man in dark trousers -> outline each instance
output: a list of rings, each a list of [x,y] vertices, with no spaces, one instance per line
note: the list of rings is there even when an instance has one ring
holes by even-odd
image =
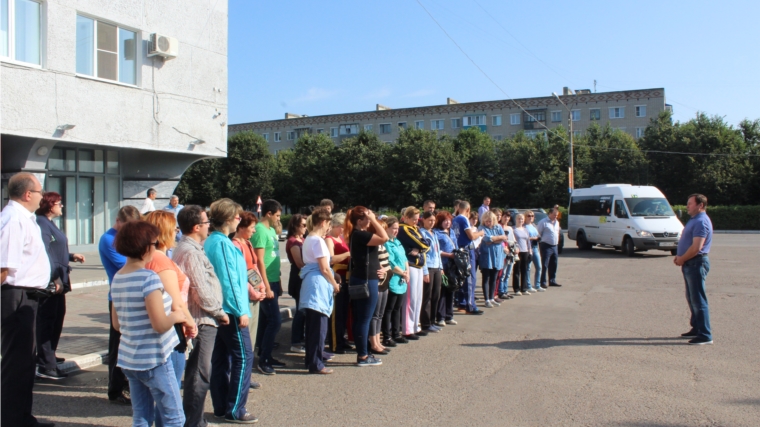
[[[2,318],[0,382],[2,387],[1,426],[28,427],[54,426],[54,423],[41,423],[31,414],[33,403],[33,387],[35,375],[35,325],[38,306],[37,293],[49,286],[51,274],[51,268],[34,211],[39,207],[43,192],[41,183],[32,173],[17,173],[8,182],[9,202],[0,215],[0,267],[2,283],[1,294],[1,314]]]
[[[687,300],[691,314],[690,322],[691,330],[681,335],[682,338],[691,338],[688,343],[694,345],[713,344],[710,323],[708,301],[706,295],[705,281],[710,268],[708,256],[710,250],[713,231],[711,220],[706,214],[707,198],[701,194],[692,194],[687,200],[687,211],[691,218],[685,226],[678,244],[677,254],[674,260],[674,264],[681,267],[685,282]]]

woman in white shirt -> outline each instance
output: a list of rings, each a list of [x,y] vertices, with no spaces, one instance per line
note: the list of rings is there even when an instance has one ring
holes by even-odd
[[[333,309],[333,297],[340,289],[330,265],[330,252],[324,239],[330,228],[331,215],[327,209],[321,207],[316,209],[308,219],[306,225],[310,235],[303,241],[302,254],[304,265],[301,269],[300,275],[303,280],[300,291],[299,310],[303,311],[305,316],[305,365],[311,374],[330,374],[334,371],[325,367],[323,360],[324,345],[328,324],[328,319]]]
[[[529,295],[527,284],[527,270],[528,266],[531,261],[530,242],[530,235],[528,231],[524,226],[524,220],[525,218],[523,214],[518,214],[515,218],[515,224],[514,233],[517,245],[519,249],[518,260],[518,264],[514,270],[513,275],[513,287],[515,296],[525,295]]]

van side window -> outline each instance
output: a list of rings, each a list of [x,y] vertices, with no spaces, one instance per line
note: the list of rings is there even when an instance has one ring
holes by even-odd
[[[615,216],[619,218],[628,218],[623,201],[621,200],[615,200]]]
[[[572,215],[599,216],[609,216],[611,213],[613,196],[584,196],[572,197],[569,214]]]

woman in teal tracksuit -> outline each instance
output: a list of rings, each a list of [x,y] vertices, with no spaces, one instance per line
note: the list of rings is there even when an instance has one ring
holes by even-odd
[[[253,361],[253,351],[248,326],[250,314],[248,301],[246,264],[243,256],[227,236],[235,231],[240,220],[241,206],[229,199],[220,199],[212,204],[209,217],[213,231],[204,243],[204,250],[212,264],[221,284],[223,299],[223,308],[229,317],[229,324],[219,325],[212,357],[212,369],[210,385],[210,391],[215,416],[234,422],[251,422],[257,418],[247,412],[246,407]]]

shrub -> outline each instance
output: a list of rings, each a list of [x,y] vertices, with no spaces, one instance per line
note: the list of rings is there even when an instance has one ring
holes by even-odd
[[[707,206],[707,213],[713,224],[714,230],[760,230],[760,206]],[[685,205],[675,205],[673,208],[682,223],[686,223],[690,218],[687,212]]]

